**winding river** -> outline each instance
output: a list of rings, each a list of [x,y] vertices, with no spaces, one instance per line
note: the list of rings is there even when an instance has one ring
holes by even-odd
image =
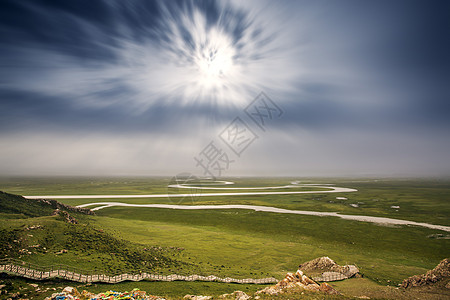
[[[77,207],[87,207],[94,206],[93,211],[115,206],[124,207],[138,207],[189,210],[226,209],[241,209],[265,212],[287,214],[307,215],[325,217],[336,217],[349,220],[374,223],[383,225],[406,226],[418,226],[436,230],[450,232],[450,226],[436,225],[427,223],[396,219],[380,217],[357,215],[349,215],[332,212],[321,212],[283,209],[275,207],[250,205],[185,205],[163,204],[136,204],[117,202],[94,202],[80,205]],[[57,199],[110,199],[133,198],[152,198],[193,197],[232,196],[271,195],[305,194],[324,193],[341,193],[356,192],[356,189],[336,187],[326,184],[298,184],[294,183],[290,185],[271,187],[236,188],[204,187],[200,187],[183,184],[172,185],[168,188],[202,189],[231,190],[275,189],[289,189],[308,186],[311,187],[325,188],[328,190],[314,191],[255,191],[227,193],[221,192],[207,193],[165,194],[133,195],[59,195],[37,196],[23,196],[30,199],[40,199],[44,198]],[[224,184],[233,184],[231,181]]]
[[[417,226],[450,232],[450,227],[448,226],[430,224],[421,222],[417,222],[390,218],[368,216],[356,215],[349,215],[332,212],[317,212],[313,211],[291,210],[267,206],[245,205],[181,205],[159,204],[135,204],[116,202],[98,202],[94,203],[91,203],[79,205],[78,207],[98,206],[91,210],[98,210],[110,207],[118,206],[121,207],[136,207],[155,208],[172,209],[189,210],[226,209],[242,209],[266,212],[288,214],[307,215],[325,217],[338,217],[347,220],[375,223],[385,225],[397,225]]]

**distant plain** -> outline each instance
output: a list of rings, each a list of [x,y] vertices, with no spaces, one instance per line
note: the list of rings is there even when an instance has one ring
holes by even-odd
[[[240,278],[259,278],[272,276],[281,279],[287,271],[295,271],[299,264],[320,256],[329,256],[340,264],[356,264],[366,279],[382,285],[396,286],[404,279],[415,274],[421,274],[434,267],[442,259],[450,256],[450,237],[447,232],[411,226],[392,227],[327,217],[279,214],[246,210],[196,210],[186,211],[167,209],[147,208],[110,207],[97,211],[97,216],[85,216],[87,223],[119,239],[147,247],[171,247],[184,249],[178,259],[187,265],[158,270],[163,273],[189,274],[193,272]],[[224,178],[236,183],[235,187],[257,187],[285,185],[291,182],[330,184],[359,190],[353,193],[243,196],[185,198],[181,204],[191,205],[226,204],[260,205],[299,210],[305,210],[387,217],[450,226],[450,180],[438,179],[365,179],[320,178]],[[117,177],[103,178],[60,177],[56,178],[0,178],[0,191],[23,195],[70,195],[157,194],[166,193],[170,178],[160,177],[121,178]],[[59,263],[89,268],[114,270],[114,266],[107,265],[109,254],[94,257],[83,256],[81,252],[71,251],[64,256],[51,253],[28,256],[27,260],[43,264]],[[137,199],[108,199],[109,203],[116,201],[139,204],[150,203],[176,204],[169,198],[141,198]],[[64,199],[60,201],[70,205],[78,205],[96,201],[88,199]],[[13,226],[14,222],[25,222],[18,220],[12,222],[0,222],[1,227]]]

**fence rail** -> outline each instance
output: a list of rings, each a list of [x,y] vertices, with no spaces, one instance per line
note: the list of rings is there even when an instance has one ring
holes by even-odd
[[[174,274],[166,275],[144,273],[136,274],[127,274],[127,273],[116,275],[96,274],[92,271],[83,270],[65,265],[42,266],[10,258],[0,260],[0,273],[2,272],[26,278],[37,280],[44,280],[54,278],[59,278],[72,281],[86,283],[97,282],[112,283],[116,283],[124,281],[140,281],[144,280],[157,281],[212,281],[228,283],[253,284],[263,284],[276,283],[279,281],[273,277],[269,278],[254,279],[252,278],[240,279],[231,278],[229,277],[223,278],[212,275],[207,276],[193,275],[186,276]]]

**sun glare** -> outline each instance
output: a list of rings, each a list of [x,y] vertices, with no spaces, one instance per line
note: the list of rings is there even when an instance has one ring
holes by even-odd
[[[201,86],[206,89],[216,88],[220,88],[226,84],[228,78],[231,74],[233,70],[233,58],[235,55],[235,51],[230,40],[226,35],[215,30],[211,30],[208,34],[205,45],[198,45],[194,57],[194,62],[196,65],[198,73],[198,81]]]
[[[211,104],[228,107],[245,105],[261,89],[286,87],[293,77],[292,72],[277,72],[285,66],[290,66],[288,54],[284,55],[284,49],[274,50],[275,39],[269,38],[273,33],[259,30],[262,28],[256,20],[243,19],[238,22],[233,22],[228,15],[222,15],[216,23],[208,23],[206,13],[196,8],[191,11],[172,8],[166,12],[167,18],[161,19],[159,44],[149,43],[127,43],[120,49],[123,59],[124,77],[129,78],[128,84],[140,91],[139,105],[148,106],[163,98],[166,104],[172,102],[178,105],[190,105],[194,103]]]

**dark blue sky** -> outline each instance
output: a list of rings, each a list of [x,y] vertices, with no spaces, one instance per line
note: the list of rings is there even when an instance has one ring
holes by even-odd
[[[254,127],[258,138],[223,175],[363,175],[436,176],[450,175],[450,3],[446,1],[276,1],[175,1],[68,1],[1,1],[0,6],[0,175],[74,174],[87,175],[169,175],[184,171],[200,173],[193,160],[210,141],[215,141],[226,151],[227,145],[221,144],[220,133],[238,116],[245,118],[244,108],[263,90],[283,111],[282,117],[270,121],[266,132]]]

